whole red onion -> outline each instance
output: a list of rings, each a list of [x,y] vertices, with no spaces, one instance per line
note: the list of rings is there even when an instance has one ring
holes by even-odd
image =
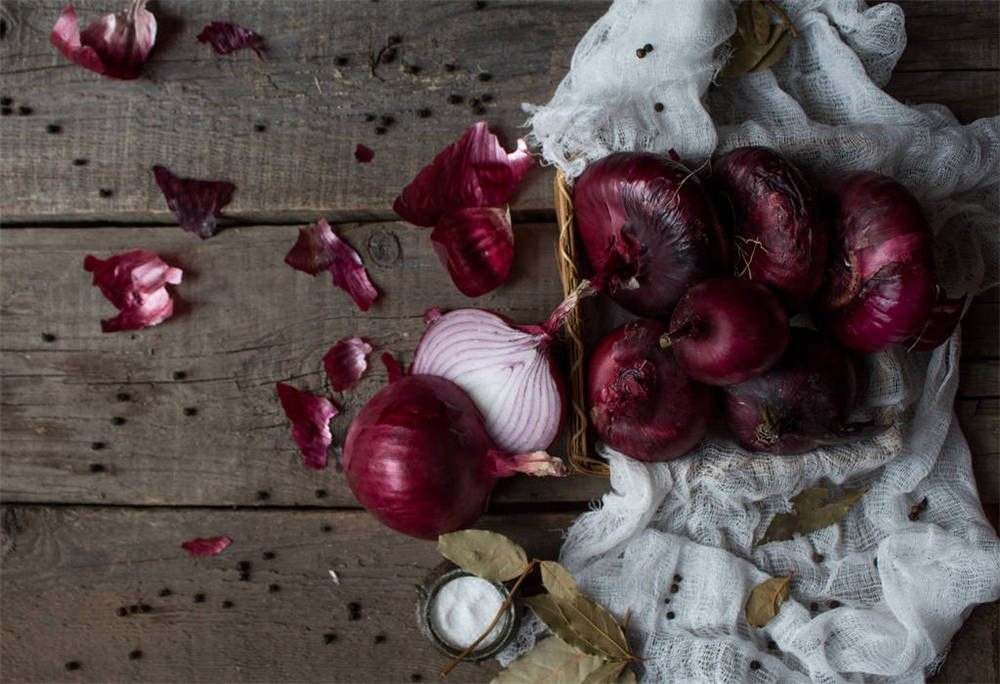
[[[674,309],[670,322],[670,333],[661,340],[661,346],[670,346],[681,369],[694,380],[711,385],[723,386],[742,382],[767,370],[778,360],[787,345],[790,328],[787,315],[778,298],[763,284],[735,277],[721,277],[703,281],[689,290]]]
[[[811,185],[796,166],[775,151],[765,147],[753,146],[735,149],[721,156],[712,163],[712,182],[728,200],[732,211],[735,268],[739,276],[765,284],[776,293],[790,313],[801,309],[820,287],[827,258],[828,228],[822,217],[819,204]]]
[[[848,423],[848,417],[858,399],[858,378],[854,359],[824,334],[807,328],[793,327],[785,353],[769,371],[744,382],[723,389],[725,418],[730,429],[743,445],[750,449],[778,454],[797,454],[806,452],[824,444],[841,442],[859,434],[864,426]]]
[[[695,174],[682,164],[662,156],[645,153],[614,153],[588,166],[575,183],[573,193],[575,221],[586,255],[595,273],[601,274],[610,260],[615,270],[608,284],[608,292],[620,305],[639,316],[666,316],[687,289],[705,278],[726,273],[730,268],[728,240],[717,219],[712,200]]]
[[[449,380],[431,375],[410,375],[393,381],[374,396],[361,410],[351,424],[344,444],[343,458],[346,481],[359,502],[382,523],[400,532],[423,539],[435,539],[438,535],[472,525],[485,509],[494,484],[498,479],[520,473],[539,475],[565,475],[562,462],[543,452],[515,454],[497,449],[484,431],[482,415],[465,392]]]
[[[697,444],[707,430],[712,396],[708,387],[694,382],[681,371],[671,352],[660,348],[659,340],[668,330],[666,323],[653,319],[635,319],[610,332],[596,347],[589,363],[587,392],[591,420],[602,441],[633,458],[645,461],[665,461],[681,457]]]
[[[937,287],[931,252],[931,233],[917,200],[896,180],[867,171],[846,173],[833,180],[830,203],[833,219],[833,241],[824,284],[820,296],[820,322],[829,328],[842,344],[857,351],[874,352],[918,334],[927,321],[935,301]]]

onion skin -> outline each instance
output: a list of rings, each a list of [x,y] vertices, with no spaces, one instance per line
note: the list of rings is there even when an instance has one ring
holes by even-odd
[[[815,294],[821,285],[828,252],[828,226],[822,216],[820,203],[811,185],[797,167],[775,151],[765,147],[754,146],[734,149],[713,161],[712,183],[731,204],[735,268],[740,277],[763,283],[774,291],[790,313],[800,310]]]
[[[504,208],[490,207],[473,207],[453,210],[443,213],[431,234],[432,246],[458,289],[467,297],[478,297],[491,291],[505,282],[509,275],[514,257],[514,237],[508,211]]]
[[[859,432],[859,426],[849,424],[847,420],[859,397],[859,385],[855,362],[851,355],[822,333],[806,328],[794,327],[791,331],[788,347],[779,361],[768,372],[742,383],[723,389],[725,420],[730,429],[743,445],[751,450],[790,455],[805,453],[822,445],[846,441]]]
[[[787,346],[790,330],[788,318],[779,299],[763,284],[738,278],[726,277],[703,281],[689,290],[674,309],[670,323],[670,339],[661,339],[661,346],[670,346],[681,369],[694,380],[708,385],[725,386],[745,381],[766,371],[776,363]],[[677,337],[677,331],[684,331],[681,337]]]
[[[588,166],[576,181],[573,192],[575,222],[588,260],[595,273],[601,274],[607,262],[614,257],[624,261],[609,282],[608,290],[613,299],[626,309],[640,316],[667,316],[685,291],[701,280],[728,272],[730,265],[729,242],[717,218],[712,199],[699,179],[683,164],[660,155],[622,152],[610,155]]]
[[[591,421],[602,440],[610,446],[633,458],[647,462],[671,460],[683,456],[699,442],[707,430],[712,400],[710,388],[693,381],[680,370],[671,352],[660,348],[659,338],[669,331],[665,322],[653,319],[635,319],[607,334],[594,350],[588,369],[588,399]]]
[[[472,525],[484,510],[496,480],[520,472],[539,475],[565,475],[561,462],[542,452],[530,454],[513,454],[495,448],[483,429],[483,417],[465,392],[447,379],[426,375],[409,375],[393,381],[378,393],[363,407],[350,426],[343,448],[345,478],[358,501],[383,524],[400,532],[423,539],[436,539],[438,535]]]
[[[917,201],[902,185],[890,178],[866,171],[839,175],[832,183],[830,206],[834,219],[833,240],[824,286],[819,296],[820,320],[845,347],[862,352],[875,352],[917,335],[924,328],[935,302],[937,287],[932,258],[931,233]]]

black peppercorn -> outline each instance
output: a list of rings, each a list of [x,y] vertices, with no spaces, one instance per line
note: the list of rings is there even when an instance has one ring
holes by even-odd
[[[182,410],[184,415],[190,417],[197,415],[198,409],[194,407],[186,407]]]
[[[488,72],[480,72],[477,76],[478,80],[482,82],[486,82],[492,80],[492,74]]]
[[[758,661],[754,660],[749,663],[750,670],[758,670],[761,668],[761,664]]]
[[[269,492],[261,490],[256,492],[256,498],[258,501],[262,501],[269,500],[270,496]]]
[[[654,48],[652,44],[648,43],[646,43],[641,49],[647,53],[652,52]]]
[[[817,563],[821,563],[823,562],[825,558],[823,554],[815,553],[812,557],[813,562]]]
[[[339,56],[335,58],[335,65],[343,67],[349,64],[349,58],[346,56]]]
[[[273,560],[276,556],[275,552],[271,551],[267,551],[263,552],[262,557],[265,560]]]
[[[18,107],[18,114],[22,116],[27,116],[32,115],[34,111],[32,107],[22,105]]]
[[[89,465],[89,471],[93,473],[105,472],[105,465],[98,463],[93,463]],[[94,444],[100,444],[99,442]]]
[[[116,398],[118,401],[125,402],[129,401],[131,398],[129,394],[124,392],[116,393]]]
[[[138,649],[131,651],[128,655],[129,660],[136,660],[142,658],[142,651]]]
[[[70,661],[66,662],[64,666],[67,671],[75,671],[81,669],[81,663],[78,661]]]
[[[673,620],[675,617],[675,613],[671,611],[666,614],[666,618],[669,620]]]
[[[646,56],[646,52],[642,48],[638,48],[636,51],[636,56],[641,59],[645,57]]]
[[[114,192],[112,189],[106,188],[100,188],[99,191],[99,196],[102,198],[109,198],[113,196]]]
[[[233,607],[233,602],[229,600],[224,600],[221,605],[223,609],[228,609]]]
[[[47,133],[54,134],[59,134],[62,130],[61,126],[57,124],[48,124],[45,129]]]
[[[316,489],[314,493],[316,498],[325,498],[328,494],[327,490],[323,489]]]
[[[174,371],[172,374],[172,378],[175,380],[182,380],[186,378],[186,373],[183,371]]]
[[[120,606],[116,611],[117,616],[122,617],[124,617],[128,615],[128,611],[127,607],[123,606]]]
[[[84,166],[88,164],[89,164],[89,160],[85,158],[77,158],[73,160],[72,164],[75,166]]]
[[[162,597],[166,597],[171,595],[172,593],[170,589],[168,588],[163,588],[158,592],[158,596]]]
[[[152,611],[152,607],[149,605],[144,603],[140,603],[142,604],[139,604],[139,608],[140,612],[144,613],[148,613]]]
[[[280,585],[276,584],[269,584],[268,589],[269,593],[276,593],[280,591]]]
[[[379,634],[374,637],[374,643],[376,644],[380,644],[385,642],[387,638],[385,634]]]
[[[461,104],[464,100],[463,96],[456,94],[450,94],[447,98],[447,103],[454,105]]]
[[[330,632],[323,634],[324,643],[328,645],[332,643],[337,639],[337,634]]]
[[[678,592],[680,587],[676,584],[672,584],[669,589],[670,593],[673,594]]]
[[[673,577],[673,581],[676,582],[680,582],[684,579],[679,574],[675,574]]]
[[[417,111],[417,116],[421,118],[428,118],[432,115],[432,111],[427,108],[422,108]]]
[[[0,98],[0,106],[9,106],[13,104],[13,99],[7,96],[3,96],[1,97]]]
[[[374,133],[377,135],[382,135],[386,133],[388,129],[386,127],[382,126],[376,126],[374,129]]]
[[[43,333],[41,336],[42,341],[47,342],[53,342],[56,340],[56,336],[51,333]]]
[[[126,424],[126,419],[121,416],[115,416],[110,419],[111,424],[116,426],[120,426]]]
[[[347,604],[348,612],[348,619],[352,621],[360,620],[361,616],[361,607],[359,603],[355,602],[351,602]]]
[[[193,598],[194,602],[197,603],[201,603],[205,602],[207,596],[203,593],[196,593]]]
[[[656,112],[660,112],[664,111],[665,108],[663,104],[659,102],[658,102],[654,104],[654,109]]]

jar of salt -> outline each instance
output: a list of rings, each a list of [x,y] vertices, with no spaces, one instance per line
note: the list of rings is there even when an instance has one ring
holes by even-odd
[[[485,580],[460,569],[456,569],[441,575],[427,590],[421,589],[422,599],[419,605],[419,616],[422,629],[434,645],[445,654],[453,658],[457,657],[483,633],[497,615],[509,595],[508,589],[504,585]],[[516,625],[516,610],[511,602],[504,611],[497,623],[465,659],[470,660],[481,660],[495,655],[512,639]]]

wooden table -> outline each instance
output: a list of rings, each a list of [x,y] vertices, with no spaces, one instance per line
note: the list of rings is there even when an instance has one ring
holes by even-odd
[[[390,209],[395,195],[434,154],[476,120],[485,119],[508,146],[524,132],[521,102],[544,103],[567,70],[575,43],[605,8],[605,2],[363,2],[162,0],[155,4],[161,35],[142,79],[129,82],[107,80],[68,63],[47,40],[63,3],[56,0],[7,0],[0,9],[0,88],[12,111],[0,119],[2,142],[2,331],[2,676],[5,681],[413,681],[433,679],[446,662],[416,629],[414,588],[440,564],[434,545],[388,531],[359,509],[337,468],[305,470],[274,392],[279,380],[316,393],[329,392],[319,360],[334,341],[358,334],[409,363],[428,304],[451,309],[468,303],[441,268],[424,230],[398,221]],[[998,113],[998,7],[993,1],[905,2],[910,43],[888,87],[903,101],[944,103],[964,122]],[[973,451],[982,498],[995,524],[998,500],[998,301],[996,288],[976,299],[965,321],[962,379],[956,409]],[[136,247],[156,251],[185,270],[178,314],[165,324],[133,333],[102,334],[97,320],[114,314],[81,267],[88,252],[102,258]],[[535,168],[512,204],[519,250],[510,283],[476,302],[523,322],[541,321],[561,297],[553,256],[552,169]],[[555,558],[562,530],[608,486],[604,480],[578,476],[560,481],[509,480],[499,486],[483,525],[512,535],[537,556]],[[326,277],[309,278],[281,261],[302,226],[324,215],[360,253],[384,297],[363,315]],[[149,171],[158,162],[186,177],[232,180],[238,187],[222,232],[205,242],[178,229]],[[939,681],[997,681],[997,606],[978,607],[958,636]],[[211,20],[237,21],[266,36],[265,60],[245,51],[219,57],[194,37]],[[386,382],[377,363],[356,389],[333,396],[343,411],[331,424],[337,444],[361,404]],[[229,535],[234,545],[213,558],[187,558],[178,544],[195,536]],[[487,681],[497,665],[460,665],[452,681]],[[85,24],[123,2],[86,0],[76,6]],[[376,151],[369,165],[353,159],[357,142]],[[374,64],[371,58],[396,39],[394,59]]]

